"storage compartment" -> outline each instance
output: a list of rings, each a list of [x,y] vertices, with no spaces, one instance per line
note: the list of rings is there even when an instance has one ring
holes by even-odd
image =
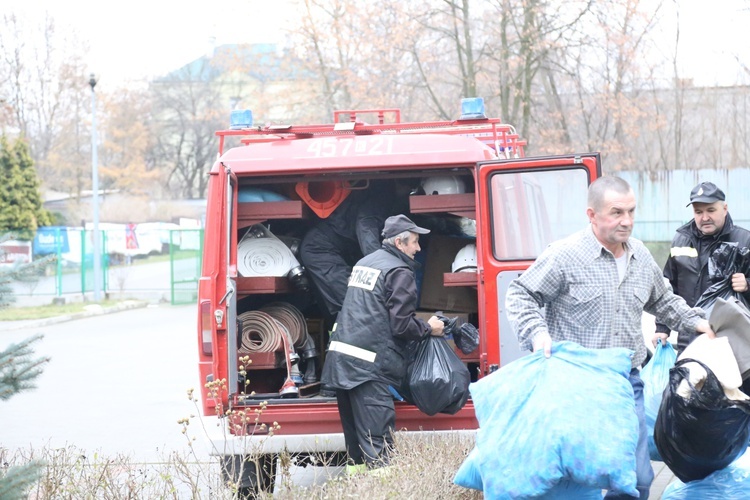
[[[410,197],[410,209],[411,213],[448,213],[466,218],[476,219],[475,199],[475,193],[462,193],[460,194],[428,195],[414,195]]]
[[[310,215],[310,209],[300,200],[290,200],[288,201],[276,201],[244,202],[238,203],[237,214],[238,230],[258,223],[270,220],[291,219],[297,219],[308,218]]]
[[[248,259],[268,258],[252,244],[253,254],[238,255],[242,237],[279,239],[301,264],[305,265],[300,250],[305,235],[322,221],[320,207],[314,212],[303,200],[295,199],[295,189],[303,180],[299,178],[256,179],[246,177],[239,179],[240,189],[258,196],[262,193],[291,198],[287,200],[253,201],[239,201],[237,206],[236,247],[238,275],[236,279],[238,315],[253,311],[263,311],[264,307],[282,302],[293,305],[303,317],[316,352],[314,360],[315,380],[309,384],[305,373],[309,362],[299,344],[294,349],[299,358],[295,376],[303,376],[303,382],[297,385],[299,395],[281,394],[289,376],[283,349],[272,352],[238,353],[238,366],[245,366],[246,376],[240,378],[240,391],[250,400],[252,390],[270,400],[285,397],[320,397],[320,378],[334,318],[330,317],[310,273],[306,274],[308,290],[286,275],[242,276],[241,269],[248,269]],[[380,172],[369,178],[334,179],[338,184],[354,190],[341,203],[357,199],[356,190],[365,190],[382,181],[393,182],[401,187],[387,192],[395,198],[384,202],[402,206],[396,213],[404,213],[418,224],[431,229],[432,233],[420,240],[423,250],[416,258],[425,265],[417,277],[421,291],[420,310],[445,311],[448,317],[460,315],[462,321],[475,320],[477,309],[476,273],[451,273],[451,264],[458,249],[474,239],[456,237],[455,233],[462,230],[457,215],[475,218],[474,193],[435,195],[409,195],[418,188],[422,178],[436,175],[434,170],[427,173],[398,171],[391,174]],[[351,267],[362,257],[356,237],[346,247],[346,261]],[[469,367],[474,379],[479,359],[479,350],[466,356],[456,348],[457,354]],[[322,206],[325,202],[319,193],[314,201]],[[248,357],[251,363],[242,363],[242,357]],[[305,178],[310,184],[321,181]],[[275,251],[280,247],[275,241]],[[465,172],[464,178],[471,179]]]
[[[459,250],[475,240],[435,234],[430,234],[426,252],[426,255],[419,307],[421,309],[453,311],[467,313],[476,313],[478,307],[477,290],[465,285],[477,285],[477,274],[469,272],[457,273],[451,273],[451,266]],[[450,274],[449,280],[453,283],[445,287],[446,273]],[[458,282],[462,286],[455,286]]]

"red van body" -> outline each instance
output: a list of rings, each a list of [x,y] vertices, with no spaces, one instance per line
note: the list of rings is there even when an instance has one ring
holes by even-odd
[[[586,189],[601,172],[599,154],[576,154],[554,157],[526,158],[522,141],[511,126],[491,117],[424,123],[402,123],[397,109],[336,112],[333,124],[245,127],[218,131],[219,153],[209,179],[203,263],[199,287],[198,348],[203,414],[219,416],[224,425],[213,439],[214,453],[231,460],[251,452],[272,465],[276,453],[287,451],[303,456],[315,453],[337,454],[345,449],[335,398],[320,392],[320,384],[289,385],[290,365],[283,342],[270,352],[241,352],[245,327],[237,323],[240,317],[268,303],[303,303],[304,325],[317,346],[317,371],[322,367],[330,327],[309,291],[294,281],[301,275],[286,274],[242,276],[248,260],[259,256],[242,254],[243,240],[259,232],[283,242],[291,253],[309,228],[332,213],[347,198],[349,190],[364,189],[374,180],[393,179],[414,187],[408,196],[409,216],[426,217],[452,230],[446,235],[434,230],[422,238],[419,312],[427,317],[437,311],[472,323],[480,332],[480,347],[468,355],[456,350],[476,380],[523,355],[504,315],[504,299],[508,284],[524,270],[549,243],[585,226]],[[448,432],[477,429],[471,399],[457,414],[428,416],[407,402],[396,402],[397,429],[409,432]],[[455,255],[470,242],[476,245],[476,268],[453,273]],[[449,180],[444,192],[419,190],[426,185],[444,185]],[[268,481],[260,467],[252,481]],[[298,273],[305,263],[292,259]]]

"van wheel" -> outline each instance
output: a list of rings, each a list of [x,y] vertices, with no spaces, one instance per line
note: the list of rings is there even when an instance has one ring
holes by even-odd
[[[261,455],[231,455],[222,457],[222,476],[225,482],[231,482],[237,485],[239,499],[254,499],[259,497],[261,493],[273,493],[276,473],[276,454],[263,454]]]

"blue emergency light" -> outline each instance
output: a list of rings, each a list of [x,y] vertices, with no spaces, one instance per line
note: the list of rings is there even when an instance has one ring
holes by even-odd
[[[482,97],[473,97],[471,98],[463,98],[461,101],[461,115],[459,120],[469,120],[486,119],[484,101]]]
[[[248,109],[242,110],[232,110],[230,118],[230,129],[235,130],[243,129],[252,127],[253,123],[253,118],[252,111]]]

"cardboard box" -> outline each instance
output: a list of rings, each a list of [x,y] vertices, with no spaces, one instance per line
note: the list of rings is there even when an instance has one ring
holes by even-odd
[[[476,312],[478,308],[477,291],[475,287],[445,287],[443,283],[443,273],[451,273],[451,266],[458,251],[474,240],[440,235],[429,235],[426,252],[426,258],[424,263],[419,308],[423,310],[439,310],[469,313]]]

